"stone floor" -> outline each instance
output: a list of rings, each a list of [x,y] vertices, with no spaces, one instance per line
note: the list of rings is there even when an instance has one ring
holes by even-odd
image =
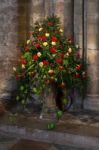
[[[28,140],[22,139],[18,139],[18,137],[15,137],[15,135],[6,134],[4,131],[4,133],[0,131],[0,150],[93,150],[89,148],[81,148],[76,146],[60,145],[52,143],[47,143],[38,141]]]
[[[0,117],[0,150],[27,150],[25,146],[29,147],[29,150],[34,149],[35,150],[46,150],[95,150],[99,150],[99,114],[97,113],[90,113],[84,112],[74,113],[65,113],[62,118],[58,121],[53,120],[56,124],[56,128],[52,131],[47,130],[47,125],[51,120],[40,119],[38,115],[33,114],[33,115],[12,114],[7,112],[3,117]],[[37,141],[39,142],[35,142],[35,140]],[[28,146],[31,145],[31,147]]]

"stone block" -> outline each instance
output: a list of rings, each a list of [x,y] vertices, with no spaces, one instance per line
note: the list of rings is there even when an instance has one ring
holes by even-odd
[[[82,15],[78,15],[76,13],[74,16],[74,32],[77,34],[82,34]]]
[[[97,24],[99,27],[99,14],[98,13],[94,15],[87,15],[87,23],[88,25],[93,24]]]
[[[80,34],[74,33],[74,38],[76,42],[80,47],[81,49],[82,47],[82,34]]]
[[[87,52],[87,56],[88,64],[97,66],[99,65],[99,60],[98,62],[99,58],[99,50],[92,50],[88,49]],[[94,67],[95,66],[93,66],[93,67]]]
[[[96,93],[98,96],[99,92],[99,65],[92,64],[88,66],[88,74],[90,79],[88,83],[88,87],[87,90],[88,88],[88,93],[95,95]]]
[[[87,48],[91,50],[93,49],[96,50],[94,49],[98,50],[99,48],[99,34],[98,33],[94,34],[96,33],[88,33],[87,36]]]
[[[82,15],[82,1],[80,0],[74,0],[74,13],[77,15]]]
[[[99,12],[99,1],[97,0],[87,0],[87,15],[93,15],[94,16],[98,14]]]
[[[90,34],[99,34],[99,24],[93,23],[89,24],[87,26],[87,33]]]

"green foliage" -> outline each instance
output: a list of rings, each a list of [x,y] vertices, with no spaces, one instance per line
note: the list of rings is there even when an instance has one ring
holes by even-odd
[[[26,105],[29,99],[30,101],[31,97],[31,93],[33,93],[40,94],[46,86],[46,84],[49,84],[53,82],[57,84],[58,87],[71,89],[73,88],[80,92],[85,87],[87,79],[86,70],[86,62],[82,63],[83,62],[79,52],[79,46],[74,43],[71,38],[66,38],[64,35],[64,31],[61,29],[60,24],[59,18],[53,16],[45,19],[44,21],[35,23],[33,28],[32,35],[25,45],[24,46],[20,48],[20,54],[16,68],[13,69],[16,77],[18,80],[18,88],[16,100],[20,102],[24,105]]]

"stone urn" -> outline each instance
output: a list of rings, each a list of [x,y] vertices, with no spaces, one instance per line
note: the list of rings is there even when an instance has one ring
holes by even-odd
[[[47,85],[43,93],[43,102],[42,111],[40,117],[42,119],[52,119],[50,120],[56,119],[56,113],[57,109],[56,102],[56,88],[54,83],[51,83]]]

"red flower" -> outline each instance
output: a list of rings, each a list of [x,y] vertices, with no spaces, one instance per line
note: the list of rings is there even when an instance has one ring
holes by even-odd
[[[77,71],[80,71],[81,69],[81,65],[77,65],[76,68]]]
[[[20,61],[21,63],[25,65],[26,63],[26,59],[22,58]]]
[[[48,26],[53,26],[53,22],[48,22]]]
[[[58,38],[54,36],[53,35],[52,40],[53,42],[57,42],[58,40]]]
[[[40,36],[36,39],[40,41],[45,41],[46,40],[46,36]]]
[[[74,42],[74,40],[69,36],[68,35],[67,39],[69,43],[73,44]]]
[[[56,63],[60,64],[62,62],[62,58],[61,60],[60,58],[56,60]]]
[[[49,63],[48,60],[43,60],[43,64],[45,65],[49,65],[47,64]]]
[[[29,48],[27,47],[25,47],[25,51],[29,51]]]
[[[80,55],[79,51],[76,55],[76,56],[79,60],[80,57]]]
[[[80,78],[80,74],[77,73],[75,76],[76,78]]]
[[[57,51],[55,48],[51,48],[50,51],[52,53],[56,53]]]
[[[60,56],[62,58],[64,58],[64,54],[61,53]]]
[[[36,61],[38,58],[37,54],[36,56],[35,54],[33,57],[33,61],[34,59]]]
[[[38,48],[40,47],[40,44],[38,43],[34,45],[37,49]]]
[[[20,77],[20,75],[16,75],[16,79],[19,79]]]

